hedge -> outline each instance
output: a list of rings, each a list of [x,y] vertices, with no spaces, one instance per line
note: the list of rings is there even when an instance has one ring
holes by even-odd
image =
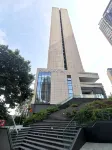
[[[74,117],[77,122],[81,124],[86,124],[97,121],[106,120],[111,120],[112,118],[112,101],[107,100],[103,101],[105,100],[100,101],[102,100],[98,101],[95,101],[87,104],[82,108],[81,109],[76,111],[75,109],[70,113],[66,112],[67,117],[72,117],[70,118]]]
[[[49,107],[45,110],[43,110],[37,113],[32,115],[32,116],[29,117],[24,120],[23,125],[26,125],[31,124],[36,122],[41,121],[47,118],[49,114],[50,114],[59,110],[58,106],[51,106],[53,107]]]

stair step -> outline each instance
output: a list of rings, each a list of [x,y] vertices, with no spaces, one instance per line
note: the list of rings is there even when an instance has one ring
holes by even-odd
[[[55,133],[62,134],[62,136],[64,132],[64,136],[66,134],[70,135],[74,135],[74,133],[75,133],[79,130],[75,130],[73,134],[73,132],[68,132],[64,131],[66,132],[61,131],[63,132],[57,131],[52,131],[44,130],[46,131],[40,130],[36,130],[38,131],[32,130],[30,130],[29,133],[33,132],[31,131],[35,131],[35,132],[43,134],[44,133]]]
[[[47,133],[48,134],[44,133],[34,132],[29,132],[29,134],[40,135],[55,136],[56,137],[63,137],[63,134],[59,135],[61,134],[57,134]],[[74,136],[70,135],[71,136],[67,135],[64,135],[65,138],[74,138],[75,137],[75,133]]]
[[[35,126],[29,129],[51,129],[51,127],[53,127],[55,129],[65,129],[66,125],[65,127],[55,126],[41,127],[42,126],[39,127]],[[69,126],[71,127],[67,127],[71,129],[77,128],[75,126],[73,127]]]
[[[18,134],[20,135],[11,137],[11,139],[21,137],[24,137],[28,134]],[[23,135],[24,135],[25,136],[23,136]]]
[[[11,139],[15,141],[17,138],[18,140],[21,139],[26,138],[22,136],[18,137],[15,137]]]
[[[24,141],[30,143],[37,145],[40,145],[45,148],[48,148],[48,150],[50,149],[55,150],[63,150],[63,148],[61,148],[58,146],[54,146],[50,144],[46,144],[42,142],[39,142],[35,141],[37,142],[34,141],[25,139]]]
[[[25,131],[21,131],[17,133],[19,134],[13,133],[10,135],[12,136],[15,135],[13,136],[18,136],[20,133],[23,134],[28,132],[26,129]]]
[[[64,128],[68,126],[66,125],[48,125],[50,126],[47,125],[45,126],[31,126],[31,128],[48,128],[52,127],[57,128],[61,128],[59,127]],[[73,125],[69,125],[69,127],[77,128],[76,127],[78,126]],[[26,130],[21,130],[24,131]],[[28,131],[27,129],[26,131]],[[29,128],[29,130],[30,130],[30,129]]]
[[[19,147],[15,147],[15,150],[19,148],[19,149],[24,150],[32,150],[32,149],[24,147],[25,146],[21,146]]]
[[[64,129],[66,128],[62,129],[54,129],[56,128],[50,129],[52,128],[48,129],[42,129],[44,130],[36,128],[32,128],[28,131],[24,131],[23,133],[23,131],[18,133],[18,135],[16,134],[12,134],[11,136],[12,140],[15,136],[16,139],[18,137],[27,135],[28,133],[32,131],[41,132],[54,132],[63,133],[64,130],[65,134],[67,133],[71,134],[70,133],[72,134],[78,131],[76,128],[75,130],[67,128],[65,133]]]
[[[70,121],[71,120],[66,121],[68,120],[59,121],[61,120],[43,120],[43,122],[52,123],[61,123],[59,122],[64,123],[69,123]]]
[[[32,150],[49,150],[44,148],[43,148],[39,146],[37,146],[30,144],[26,143],[22,143],[21,147],[22,146],[27,147],[31,149]]]
[[[40,135],[28,134],[28,136],[38,138],[40,138],[45,139],[43,138],[48,139],[60,141],[68,142],[68,143],[73,141],[74,140],[66,139],[62,138],[64,137],[60,138],[56,137],[57,138],[53,137],[45,136],[41,135],[40,137]]]
[[[58,125],[59,127],[60,124],[65,126],[66,125],[70,124],[68,123],[45,123],[43,124],[34,124],[30,125],[30,127],[35,126],[45,126]],[[75,123],[71,123],[71,125],[75,125]]]
[[[13,141],[13,145],[16,145],[14,144],[19,143],[23,142],[23,141],[25,138],[21,139],[20,139]]]
[[[42,142],[48,144],[46,143],[53,145],[51,144],[61,146],[65,145],[67,147],[71,146],[69,145],[71,144],[68,144],[61,142],[54,141],[45,139],[37,138],[30,137],[26,137],[26,139],[35,141],[36,142]]]
[[[15,147],[17,147],[21,146],[22,142],[21,140],[21,142],[13,143],[12,145],[15,150]]]
[[[52,131],[57,131],[55,132],[62,131],[63,132],[65,130],[71,132],[77,132],[76,128],[75,130],[67,128],[65,129],[66,128],[62,129],[58,129],[60,128],[56,129],[52,127],[49,129],[39,129],[37,128],[33,129],[33,128],[28,131],[28,132],[31,131],[37,131],[41,132]],[[51,128],[52,128],[52,129],[51,130]]]

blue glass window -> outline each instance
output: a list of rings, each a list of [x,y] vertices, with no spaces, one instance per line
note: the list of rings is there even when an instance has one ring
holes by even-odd
[[[72,89],[72,85],[68,85],[68,89]]]
[[[39,72],[38,77],[37,83],[37,87],[36,102],[39,103],[49,103],[50,102],[50,98],[51,86],[51,73],[49,72]]]
[[[74,90],[70,89],[68,90],[70,94],[74,92],[72,91]]]
[[[73,96],[73,91],[72,82],[71,75],[67,75],[67,81],[68,89],[68,93],[69,97]]]

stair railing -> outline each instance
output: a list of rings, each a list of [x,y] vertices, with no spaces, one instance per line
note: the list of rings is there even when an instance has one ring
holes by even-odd
[[[73,124],[74,126],[73,131],[74,133],[74,130],[77,124],[74,120],[75,120],[75,116],[74,116],[67,125],[64,129],[63,132],[63,140],[64,138],[65,140],[65,135],[67,130],[69,130],[71,125]],[[64,148],[66,148],[65,145],[64,146]],[[64,144],[64,140],[63,141]]]
[[[8,132],[8,137],[11,150],[13,149],[12,141],[11,132],[12,130],[10,128],[9,126],[8,130],[7,134]]]

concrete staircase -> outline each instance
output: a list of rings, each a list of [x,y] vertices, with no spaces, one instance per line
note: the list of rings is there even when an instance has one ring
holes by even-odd
[[[24,128],[19,131],[17,135],[16,132],[12,132],[11,135],[12,142],[13,148],[15,150],[69,150],[71,147],[74,139],[79,129],[75,127],[75,122],[73,121],[69,124],[70,121],[61,121],[49,120],[45,120],[45,121],[38,123],[33,124],[28,128]]]

